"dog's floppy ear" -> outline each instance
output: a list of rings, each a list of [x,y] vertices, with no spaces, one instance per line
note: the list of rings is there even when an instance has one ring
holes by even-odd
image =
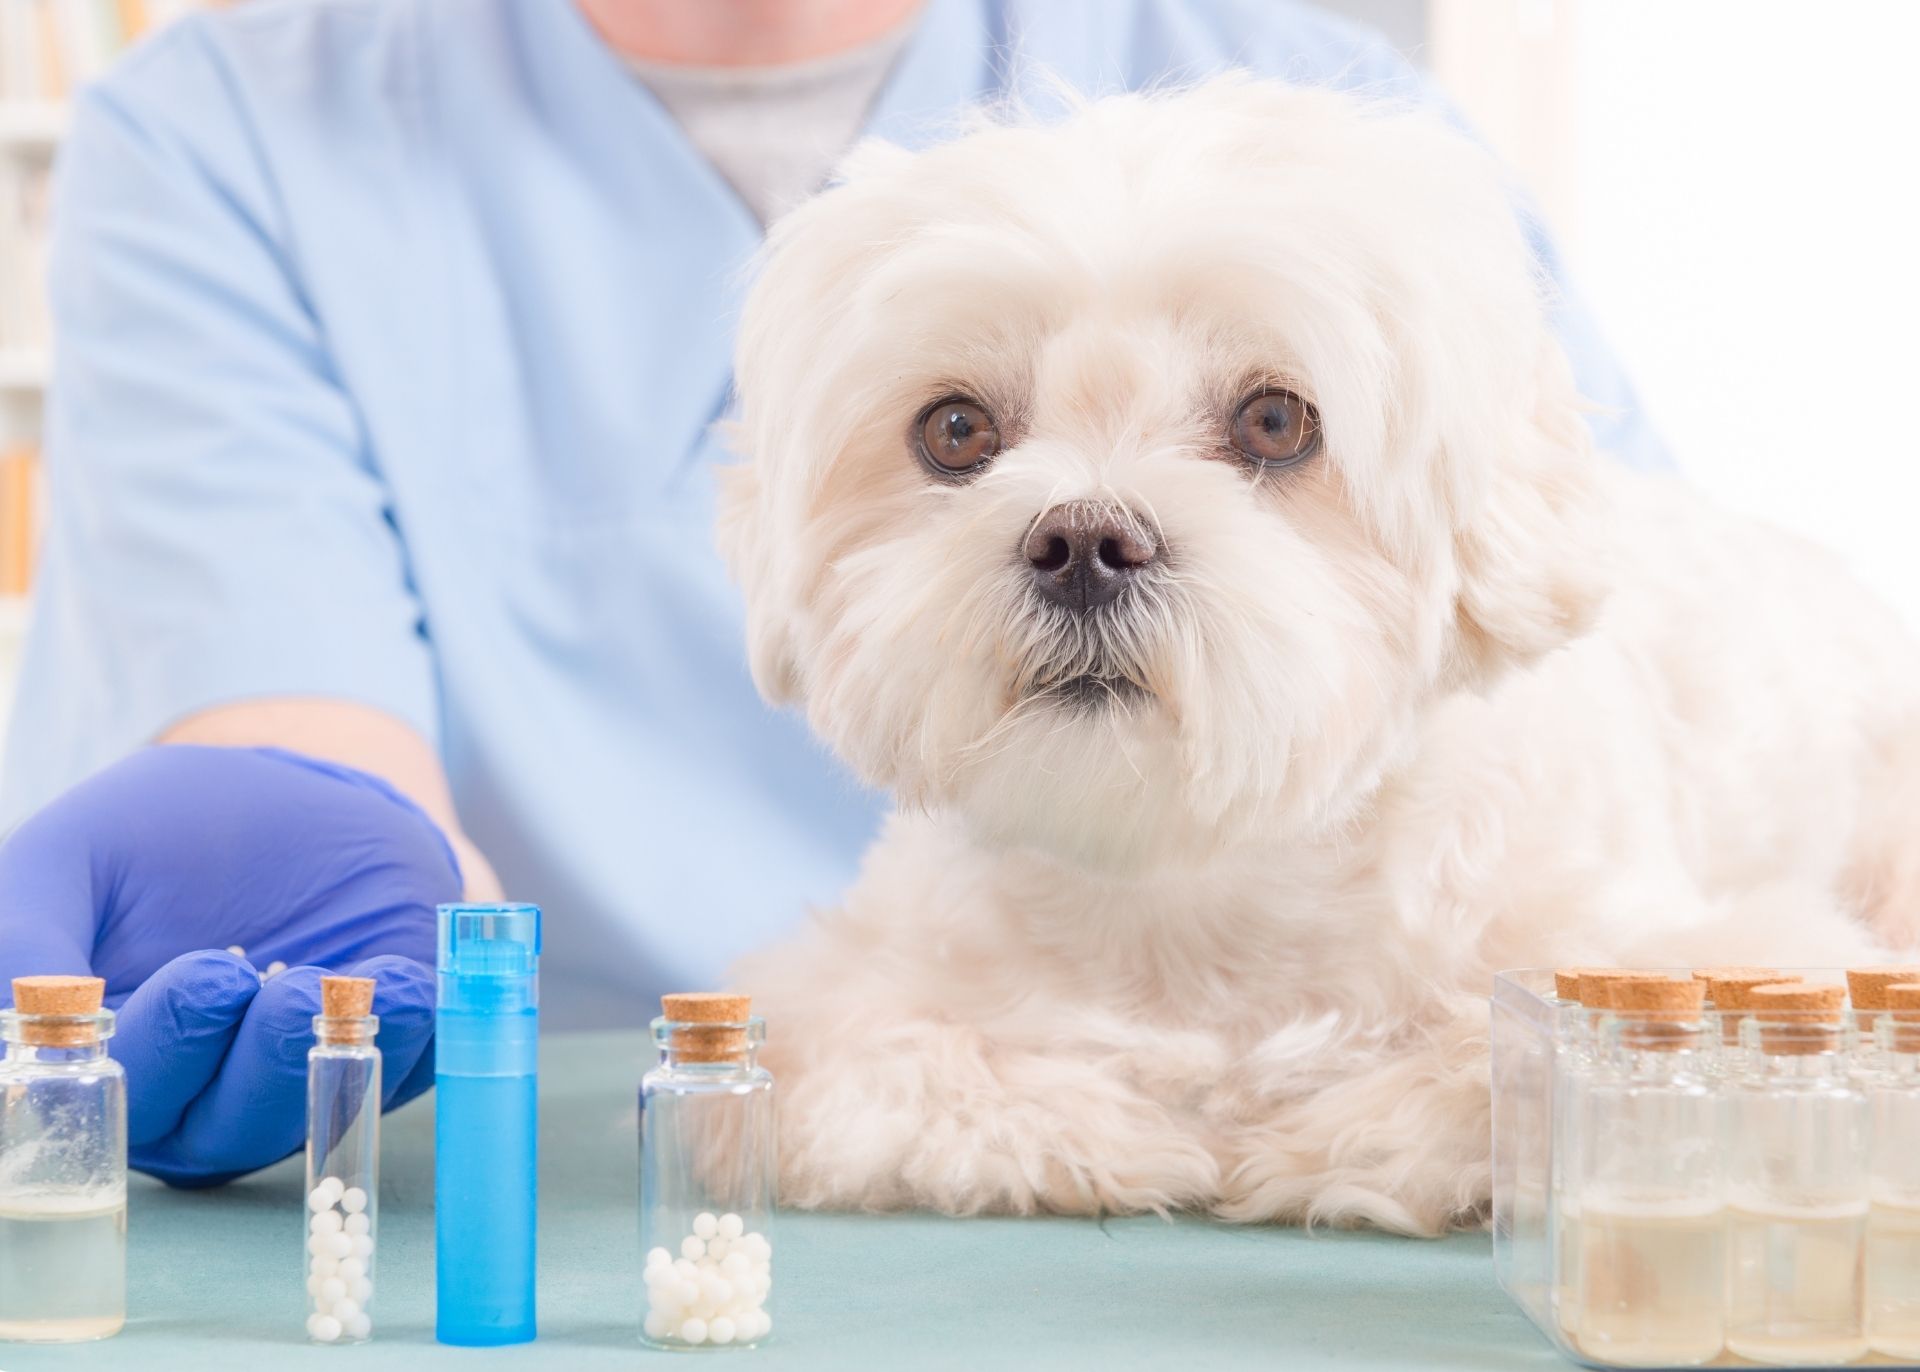
[[[1459,579],[1456,599],[1460,677],[1464,685],[1488,681],[1510,667],[1530,663],[1587,631],[1596,619],[1611,582],[1600,536],[1604,498],[1596,456],[1567,363],[1557,344],[1543,342],[1532,406],[1518,417],[1505,441],[1496,441],[1491,470],[1474,509],[1465,511],[1455,540]]]
[[[750,670],[758,690],[770,704],[791,704],[799,694],[797,657],[793,633],[793,607],[775,589],[782,581],[773,564],[775,540],[767,535],[760,473],[750,460],[719,468],[719,501],[716,533],[718,546],[746,600],[746,631]],[[728,436],[737,443],[740,434],[735,427]]]

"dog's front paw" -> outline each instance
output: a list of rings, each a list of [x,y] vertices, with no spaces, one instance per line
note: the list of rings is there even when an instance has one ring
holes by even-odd
[[[845,1059],[776,1066],[781,1078],[781,1202],[804,1208],[892,1209],[927,1208],[951,1214],[1045,1212],[1083,1214],[1163,1211],[1207,1203],[1220,1188],[1219,1163],[1189,1127],[1096,1064],[989,1045],[976,1030],[923,1023],[889,1032],[883,1044],[866,1044]]]

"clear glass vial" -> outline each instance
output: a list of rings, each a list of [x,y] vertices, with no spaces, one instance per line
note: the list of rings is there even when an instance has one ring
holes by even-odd
[[[766,1030],[745,996],[717,992],[664,996],[664,1014],[651,1025],[661,1059],[640,1087],[640,1239],[645,1256],[643,1340],[656,1347],[673,1349],[751,1347],[767,1338],[771,1329],[772,1228],[776,1181],[774,1081],[755,1061]]]
[[[360,1343],[371,1338],[379,1179],[379,1134],[382,1094],[382,1058],[375,1044],[379,1021],[370,1013],[375,981],[361,978],[323,977],[323,1013],[312,1020],[315,1042],[308,1055],[308,1127],[303,1227],[308,1337],[318,1343]]]
[[[123,1069],[106,1055],[115,1017],[101,1007],[105,983],[95,977],[14,978],[15,1009],[0,1012],[5,1055],[0,1061],[0,1340],[74,1343],[118,1334],[125,1322],[126,1205],[126,1101]]]
[[[1596,1027],[1596,1062],[1580,1108],[1578,1170],[1577,1348],[1596,1360],[1622,1366],[1697,1366],[1717,1359],[1724,1347],[1724,1203],[1717,1138],[1719,1104],[1706,1070],[1714,1032],[1702,1019],[1703,986],[1690,980],[1646,978],[1608,987],[1613,1013]]]
[[[1876,1027],[1880,1068],[1872,1086],[1873,1142],[1866,1247],[1866,1328],[1868,1343],[1875,1352],[1905,1361],[1920,1362],[1920,981],[1890,985]]]
[[[1728,1350],[1755,1361],[1788,1366],[1842,1364],[1865,1355],[1864,1243],[1867,1219],[1870,1114],[1864,1094],[1853,1080],[1845,1023],[1845,988],[1835,985],[1758,986],[1751,994],[1750,1017],[1743,1030],[1745,1061],[1727,1094],[1726,1143],[1728,1178]]]

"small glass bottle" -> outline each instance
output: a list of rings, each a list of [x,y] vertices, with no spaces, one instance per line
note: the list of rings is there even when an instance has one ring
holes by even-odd
[[[1886,1008],[1888,987],[1898,984],[1920,982],[1920,966],[1892,966],[1847,969],[1846,978],[1857,1031],[1853,1056],[1853,1075],[1863,1089],[1871,1091],[1875,1077],[1888,1066],[1876,1028],[1878,1013]]]
[[[52,1343],[97,1340],[117,1334],[125,1323],[127,1153],[125,1080],[121,1065],[106,1055],[115,1016],[102,1008],[104,981],[90,977],[38,976],[13,979],[14,1010],[0,1011],[0,1035],[6,1046],[0,1065],[0,1340]]]
[[[1903,1361],[1920,1363],[1920,981],[1887,986],[1876,1026],[1881,1070],[1871,1089],[1874,1143],[1866,1247],[1866,1331],[1872,1350]]]
[[[360,1343],[371,1338],[379,1178],[379,1132],[382,1096],[382,1058],[375,1044],[379,1021],[370,1013],[376,983],[370,978],[322,977],[322,1014],[312,1020],[315,1042],[308,1055],[308,1120],[304,1230],[308,1336],[319,1343]]]
[[[1753,988],[1744,1036],[1745,1061],[1727,1096],[1727,1151],[1729,1201],[1728,1350],[1758,1362],[1790,1366],[1844,1364],[1865,1354],[1863,1257],[1868,1204],[1869,1114],[1866,1098],[1851,1077],[1845,1030],[1845,988],[1837,985],[1780,984]]]
[[[640,1088],[640,1224],[646,1303],[642,1338],[659,1348],[752,1347],[767,1338],[771,1328],[771,1223],[775,1199],[774,1078],[755,1061],[766,1030],[744,994],[690,993],[663,997],[664,1014],[651,1025],[661,1063],[645,1075]]]
[[[1623,1366],[1697,1366],[1718,1358],[1724,1345],[1724,1205],[1718,1148],[1718,1102],[1705,1070],[1713,1032],[1702,1019],[1703,985],[1690,979],[1647,978],[1615,982],[1606,990],[1615,1014],[1597,1025],[1597,1062],[1581,1109],[1579,1163],[1578,1348],[1598,1361]]]

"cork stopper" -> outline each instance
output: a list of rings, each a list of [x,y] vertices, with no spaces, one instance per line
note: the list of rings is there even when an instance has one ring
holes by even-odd
[[[669,1045],[681,1062],[718,1063],[744,1060],[747,1047],[746,1025],[751,1011],[751,999],[748,995],[724,992],[693,992],[662,995],[663,1017],[673,1024]]]
[[[1620,1040],[1628,1046],[1674,1052],[1688,1045],[1690,1030],[1699,1024],[1705,997],[1705,984],[1697,980],[1666,977],[1616,978],[1605,985],[1610,1007],[1624,1022]]]
[[[364,1018],[372,1013],[372,1003],[376,984],[373,979],[338,976],[325,976],[321,978],[322,1001],[322,1014],[330,1018]]]
[[[1904,1053],[1920,1053],[1920,978],[1914,981],[1895,983],[1882,988],[1883,1000],[1881,1008],[1887,1012],[1894,1025],[1892,1047],[1894,1051]]]
[[[372,979],[341,976],[322,976],[321,981],[321,1014],[313,1024],[318,1042],[335,1045],[363,1044],[372,1040],[375,1022],[371,1017],[376,982]]]
[[[1611,1009],[1610,987],[1615,983],[1640,980],[1667,980],[1665,974],[1657,972],[1621,969],[1579,969],[1578,998],[1583,1006],[1590,1009]]]
[[[1847,988],[1836,985],[1810,985],[1802,983],[1779,983],[1752,987],[1748,994],[1750,1010],[1759,1027],[1762,1052],[1779,1055],[1804,1055],[1832,1051],[1838,1047],[1847,996]]]
[[[1763,985],[1800,984],[1799,976],[1762,968],[1714,968],[1697,970],[1694,976],[1704,984],[1709,1001],[1719,1010],[1746,1010],[1751,1008],[1751,997],[1754,990]]]
[[[1870,1030],[1875,1018],[1874,1012],[1887,1009],[1886,992],[1892,985],[1920,982],[1920,966],[1900,966],[1847,969],[1846,976],[1853,1006],[1859,1013],[1858,1018],[1864,1030]]]
[[[12,985],[16,1012],[21,1016],[42,1017],[74,1017],[76,1023],[26,1023],[21,1026],[21,1040],[29,1045],[53,1047],[77,1047],[98,1042],[99,1026],[85,1018],[97,1015],[102,1008],[105,984],[102,978],[77,976],[42,975],[13,978]]]
[[[1710,985],[1713,981],[1752,978],[1770,978],[1778,975],[1773,969],[1756,966],[1735,965],[1694,968],[1692,978]]]
[[[1554,989],[1556,998],[1564,1000],[1579,1000],[1580,978],[1592,969],[1578,968],[1568,968],[1553,970]]]

